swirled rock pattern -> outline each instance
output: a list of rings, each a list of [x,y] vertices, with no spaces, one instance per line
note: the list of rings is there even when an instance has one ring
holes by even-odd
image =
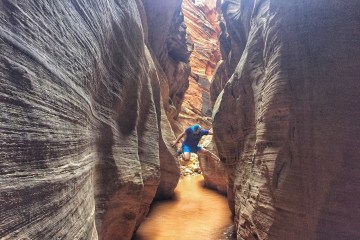
[[[358,200],[360,195],[359,139],[360,131],[360,89],[358,84],[360,73],[360,2],[356,0],[345,1],[327,0],[317,0],[292,1],[270,0],[260,1],[224,0],[223,11],[227,29],[231,38],[231,57],[238,58],[237,65],[232,74],[230,61],[226,66],[232,76],[217,99],[215,104],[213,124],[218,151],[228,173],[229,189],[228,196],[230,205],[234,213],[238,239],[360,239],[360,204]]]
[[[221,32],[219,37],[220,49],[222,60],[218,62],[213,78],[211,80],[210,94],[212,103],[214,104],[218,96],[224,87],[227,81],[233,74],[238,64],[244,50],[247,41],[250,25],[250,21],[254,3],[254,1],[242,1],[236,0],[234,1],[224,1],[222,5],[223,19],[224,21],[220,22],[220,26]]]
[[[212,78],[217,63],[220,59],[219,38],[220,31],[219,20],[221,16],[220,9],[220,0],[202,1],[183,0],[182,7],[187,33],[189,41],[192,45],[192,50],[190,58],[191,73],[189,79],[189,88],[185,94],[184,99],[179,117],[179,121],[184,128],[199,122],[205,127],[211,128],[210,118],[212,113],[212,108],[209,91],[210,87],[210,79]]]
[[[193,50],[190,59],[190,63],[192,72],[199,75],[210,78],[212,77],[217,63],[220,59],[219,38],[220,33],[219,20],[221,15],[220,10],[220,0],[195,1],[189,0],[184,0],[182,4],[183,13],[185,17],[185,21],[188,35],[193,45]]]
[[[154,16],[155,9],[145,9],[146,4],[138,0],[118,1],[101,0],[97,1],[73,0],[55,1],[20,1],[0,0],[0,7],[0,158],[0,239],[129,239],[147,212],[154,197],[163,198],[171,195],[179,178],[179,169],[168,141],[174,137],[164,110],[161,83],[168,80],[159,71],[157,50],[167,43],[159,41],[159,45],[149,45],[148,33],[153,26],[147,24],[147,16]],[[161,20],[164,25],[158,37],[165,40],[174,21],[172,16]],[[176,8],[171,5],[168,10],[174,12]]]

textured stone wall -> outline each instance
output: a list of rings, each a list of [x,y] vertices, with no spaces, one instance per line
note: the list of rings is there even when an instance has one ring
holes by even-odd
[[[179,121],[184,129],[185,128],[196,123],[200,123],[207,128],[211,128],[211,121],[209,121],[212,113],[212,108],[209,91],[210,87],[210,79],[212,78],[217,63],[220,59],[219,38],[220,31],[219,20],[221,16],[220,9],[220,0],[202,1],[183,0],[182,6],[187,33],[189,41],[192,45],[192,50],[190,58],[191,73],[189,79],[189,87],[184,97],[184,101],[182,105],[182,110],[179,116]]]
[[[158,73],[160,80],[160,85],[162,98],[165,112],[170,122],[173,131],[178,135],[182,130],[178,118],[184,98],[185,93],[188,88],[189,84],[188,78],[190,73],[189,57],[191,53],[191,45],[188,41],[184,19],[181,9],[182,0],[143,0],[149,28],[149,44],[152,50],[152,54],[155,56]]]
[[[345,1],[327,0],[282,1],[278,0],[252,1],[230,1],[225,0],[223,4],[223,12],[228,33],[231,38],[230,58],[239,58],[232,74],[232,61],[223,61],[231,76],[215,103],[213,128],[215,132],[217,147],[228,174],[229,189],[228,196],[230,206],[234,212],[238,239],[359,239],[360,195],[359,139],[360,131],[360,86],[358,82],[360,74],[360,2],[356,0]]]
[[[0,239],[129,239],[147,212],[154,197],[161,198],[171,196],[179,178],[179,168],[167,143],[174,138],[162,101],[162,82],[167,80],[159,71],[156,48],[166,44],[162,42],[155,46],[149,45],[148,34],[152,25],[147,25],[147,16],[152,14],[141,1],[111,1],[107,0],[91,1],[80,0],[48,1],[20,1],[0,0],[0,192]],[[171,31],[166,27],[173,25],[173,16],[162,21],[162,39]]]
[[[211,78],[214,73],[215,66],[220,59],[219,40],[220,29],[219,25],[219,21],[221,17],[220,6],[220,0],[215,0],[199,1],[195,3],[191,0],[183,0],[182,7],[188,35],[193,45],[193,50],[190,59],[190,63],[192,72],[207,78]]]
[[[223,164],[216,161],[215,159],[207,157],[203,155],[199,155],[198,158],[202,174],[204,178],[204,183],[206,187],[216,190],[222,194],[226,194],[228,185],[227,179],[227,173],[226,168]],[[212,135],[208,135],[204,137],[203,136],[204,140],[202,146],[217,155],[217,150],[215,145],[214,140]]]

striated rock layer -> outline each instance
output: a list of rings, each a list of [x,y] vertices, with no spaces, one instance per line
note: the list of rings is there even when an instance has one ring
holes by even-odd
[[[146,214],[154,197],[162,198],[171,196],[179,178],[179,167],[174,157],[174,152],[168,144],[174,137],[166,112],[169,99],[164,97],[177,83],[177,78],[169,80],[159,64],[161,60],[158,49],[167,46],[166,38],[174,33],[171,26],[182,24],[180,20],[175,22],[179,13],[179,1],[165,1],[169,4],[166,12],[160,4],[147,9],[147,1],[110,1],[106,0],[92,1],[18,1],[0,0],[0,11],[0,124],[0,239],[129,239]],[[187,75],[181,62],[175,69],[181,75]],[[168,13],[167,19],[161,19],[157,12]],[[158,40],[149,37],[156,29]],[[172,55],[169,49],[162,51],[164,55]]]
[[[195,2],[191,0],[184,0],[182,4],[183,13],[185,17],[185,21],[187,28],[187,33],[193,44],[193,49],[190,60],[191,69],[193,73],[211,78],[217,63],[220,59],[219,40],[220,28],[218,22],[220,18],[220,0],[200,1]]]
[[[212,112],[212,108],[209,94],[210,84],[209,80],[212,78],[217,63],[220,59],[219,39],[218,39],[220,32],[219,22],[220,16],[220,0],[202,1],[183,0],[182,7],[184,15],[184,20],[186,24],[189,42],[192,42],[192,51],[190,58],[191,74],[189,78],[189,88],[185,94],[181,112],[179,117],[179,121],[183,128],[196,123],[200,123],[205,127],[210,127],[211,125],[210,119]]]
[[[234,213],[238,239],[360,239],[360,234],[360,176],[360,167],[358,160],[360,153],[360,125],[360,87],[358,83],[360,74],[360,2],[356,0],[345,1],[327,0],[282,1],[278,0],[252,1],[230,1],[225,0],[223,4],[223,13],[231,39],[231,57],[239,59],[234,72],[217,99],[215,106],[213,127],[215,132],[217,147],[228,174],[229,188],[228,196],[230,205]],[[231,72],[232,66],[228,60],[226,67]]]
[[[251,16],[253,9],[254,1],[244,1],[236,0],[234,1],[225,1],[222,6],[223,18],[224,21],[220,22],[220,28],[221,30],[219,38],[221,57],[222,59],[217,64],[211,83],[210,94],[212,103],[214,104],[218,96],[233,73],[239,62],[247,42],[248,35]]]

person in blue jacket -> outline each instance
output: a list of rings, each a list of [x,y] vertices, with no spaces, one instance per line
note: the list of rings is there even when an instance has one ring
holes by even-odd
[[[210,131],[201,128],[200,124],[196,124],[194,125],[189,127],[182,133],[178,136],[176,140],[172,142],[172,146],[174,147],[179,142],[181,138],[185,136],[185,139],[182,144],[183,159],[186,161],[190,161],[190,153],[203,154],[209,157],[213,157],[216,161],[220,161],[220,159],[214,154],[198,145],[200,140],[201,140],[202,136],[206,135],[210,135],[214,134]]]

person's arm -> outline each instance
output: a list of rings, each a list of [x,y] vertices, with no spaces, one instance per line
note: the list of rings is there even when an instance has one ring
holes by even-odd
[[[213,133],[212,128],[208,130],[208,135],[213,135]]]
[[[186,133],[185,131],[179,135],[175,141],[173,141],[171,145],[174,146],[175,146]]]

